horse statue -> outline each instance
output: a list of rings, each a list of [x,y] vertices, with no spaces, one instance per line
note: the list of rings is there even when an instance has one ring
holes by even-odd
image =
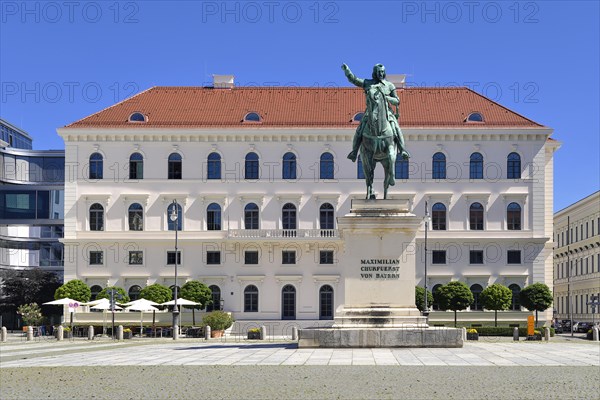
[[[397,95],[395,86],[390,82],[385,80],[385,67],[380,64],[376,64],[373,69],[372,79],[359,79],[352,73],[347,65],[343,63],[342,68],[350,82],[364,89],[366,97],[366,109],[354,136],[352,152],[347,157],[355,162],[359,148],[367,189],[366,199],[376,199],[373,188],[374,172],[377,162],[382,164],[385,173],[384,182],[384,199],[386,199],[389,186],[395,186],[395,162],[399,152],[404,159],[408,159],[410,155],[405,149],[403,136],[398,123],[398,111],[399,99]],[[396,112],[391,112],[390,103],[396,106]]]

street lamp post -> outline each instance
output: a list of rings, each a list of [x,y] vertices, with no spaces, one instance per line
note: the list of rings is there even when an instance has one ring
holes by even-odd
[[[175,234],[175,264],[174,287],[174,296],[173,317],[172,328],[173,336],[173,340],[177,340],[179,335],[178,336],[179,326],[179,313],[177,301],[178,295],[177,285],[178,273],[178,233],[179,223],[178,205],[176,200],[173,200],[172,205],[172,210],[170,216],[170,220],[174,222]]]
[[[425,205],[425,215],[424,219],[425,223],[424,250],[425,248],[424,261],[424,308],[423,315],[427,318],[429,314],[428,305],[428,287],[427,280],[428,282],[427,265],[427,253],[428,249],[427,247],[428,233],[429,223],[431,220],[428,209],[428,203],[426,200]]]

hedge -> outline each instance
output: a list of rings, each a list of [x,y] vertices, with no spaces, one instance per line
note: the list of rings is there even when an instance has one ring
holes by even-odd
[[[513,327],[473,327],[476,329],[480,336],[506,336],[513,337]],[[519,336],[523,337],[527,336],[527,327],[519,327]],[[552,338],[555,334],[554,328],[550,328],[550,334]],[[542,331],[542,327],[538,330]],[[470,329],[470,326],[465,328]]]

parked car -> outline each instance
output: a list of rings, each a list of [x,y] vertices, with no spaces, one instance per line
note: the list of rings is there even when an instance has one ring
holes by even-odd
[[[588,330],[591,329],[592,325],[591,323],[585,322],[580,322],[573,327],[576,329],[576,332],[583,333],[587,333]]]

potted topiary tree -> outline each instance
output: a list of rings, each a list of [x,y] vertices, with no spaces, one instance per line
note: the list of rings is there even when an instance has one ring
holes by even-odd
[[[250,328],[247,333],[247,339],[252,340],[259,340],[261,339],[260,334],[260,328]]]
[[[436,292],[436,297],[441,309],[454,311],[454,326],[457,327],[457,311],[465,309],[472,304],[474,300],[473,295],[467,285],[458,281],[453,281],[440,287]]]
[[[222,337],[225,330],[232,326],[234,321],[232,316],[228,313],[221,311],[213,311],[203,317],[203,324],[211,327],[211,337],[216,338]]]
[[[467,340],[478,340],[479,336],[477,329],[471,328],[467,330]]]

